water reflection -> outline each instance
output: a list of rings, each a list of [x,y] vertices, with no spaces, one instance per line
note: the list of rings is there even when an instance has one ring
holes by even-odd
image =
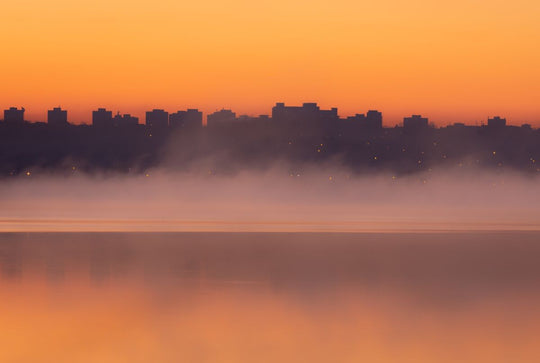
[[[540,332],[540,300],[537,286],[540,279],[540,234],[529,232],[482,233],[392,234],[232,234],[228,233],[134,234],[0,234],[0,361],[111,362],[185,361],[192,362],[323,362],[394,361],[437,362],[473,361],[480,362],[537,361],[540,357],[535,338]]]

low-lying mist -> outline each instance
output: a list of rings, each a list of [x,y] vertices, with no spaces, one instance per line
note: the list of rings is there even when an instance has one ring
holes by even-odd
[[[416,174],[409,176],[396,176],[388,174],[361,176],[328,167],[297,170],[276,167],[262,172],[242,172],[235,175],[221,176],[209,172],[168,172],[162,169],[151,170],[139,176],[77,174],[67,177],[43,176],[17,177],[0,182],[0,231],[326,231],[345,232],[368,231],[507,230],[540,230],[540,184],[537,178],[508,173],[500,174],[462,171]]]

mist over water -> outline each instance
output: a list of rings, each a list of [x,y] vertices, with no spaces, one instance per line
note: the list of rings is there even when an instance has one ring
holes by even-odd
[[[75,173],[68,177],[46,176],[24,176],[0,182],[0,230],[5,231],[343,231],[500,230],[535,230],[540,228],[540,184],[538,178],[509,173],[485,173],[473,170],[415,174],[397,176],[385,173],[364,175],[352,174],[343,169],[328,167],[305,167],[296,169],[281,166],[264,171],[246,171],[228,175],[217,175],[212,169],[189,172],[170,172],[163,169],[150,170],[137,176],[109,174],[89,175]]]
[[[183,172],[155,169],[136,176],[74,173],[68,177],[37,175],[7,179],[0,183],[0,232],[100,232],[117,231],[157,233],[0,233],[0,361],[34,362],[45,356],[57,362],[297,362],[306,360],[312,362],[479,362],[538,361],[540,354],[535,338],[540,334],[539,256],[540,194],[538,179],[517,174],[456,170],[452,172],[405,175],[380,174],[358,175],[339,168],[295,168],[279,165],[269,170],[222,175],[209,168]]]

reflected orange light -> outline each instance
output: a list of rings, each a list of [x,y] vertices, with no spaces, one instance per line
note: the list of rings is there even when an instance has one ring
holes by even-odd
[[[0,302],[2,328],[0,332],[0,361],[35,362],[47,357],[57,362],[144,362],[155,359],[162,362],[186,361],[237,362],[296,362],[306,360],[312,362],[356,362],[361,361],[394,362],[401,359],[419,362],[453,362],[457,361],[492,362],[506,362],[508,355],[528,361],[540,358],[540,353],[534,339],[540,315],[534,300],[484,302],[465,306],[453,314],[443,309],[430,308],[426,311],[410,302],[406,295],[384,296],[379,292],[366,291],[361,294],[341,291],[331,291],[308,304],[298,295],[273,294],[271,289],[256,287],[243,288],[211,285],[211,289],[176,289],[169,292],[143,289],[139,286],[115,283],[110,286],[93,287],[83,280],[69,280],[54,288],[39,281],[25,281],[16,291],[3,284]],[[528,314],[507,313],[501,315],[501,302]]]

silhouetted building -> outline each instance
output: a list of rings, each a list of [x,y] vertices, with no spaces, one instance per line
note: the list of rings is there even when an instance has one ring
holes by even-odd
[[[203,118],[202,112],[196,109],[189,109],[185,111],[180,111],[173,113],[169,115],[169,124],[171,128],[177,128],[194,129],[202,127],[202,116]]]
[[[161,109],[154,109],[154,110],[146,112],[146,126],[155,129],[165,129],[168,127],[169,117],[169,113]]]
[[[337,107],[329,110],[320,110],[319,106],[315,103],[305,103],[301,106],[287,106],[283,103],[277,103],[272,109],[272,119],[277,122],[318,121],[323,121],[339,120]]]
[[[20,110],[15,107],[12,107],[4,111],[4,121],[7,123],[14,124],[21,123],[21,125],[24,121],[24,114],[25,110],[26,109],[22,108]]]
[[[366,127],[370,128],[371,129],[381,129],[382,127],[382,113],[378,111],[374,110],[369,110],[366,115],[365,120]]]
[[[354,122],[355,124],[354,126],[360,127],[364,129],[375,130],[382,129],[382,113],[378,111],[374,110],[368,110],[367,115],[363,114],[357,114],[354,116],[350,116],[345,120]]]
[[[366,118],[365,114],[355,114],[354,116],[350,116],[345,120],[349,121],[361,123],[364,123]]]
[[[428,127],[428,118],[425,118],[420,115],[413,115],[410,117],[405,117],[403,121],[403,125],[404,129],[409,130],[416,130],[427,129]]]
[[[493,128],[502,128],[506,126],[506,119],[498,116],[496,116],[492,118],[488,118],[488,127]]]
[[[100,108],[97,110],[92,112],[92,125],[95,127],[102,127],[113,126],[112,117],[112,111],[109,111],[104,108]]]
[[[118,114],[114,116],[113,121],[113,125],[116,127],[134,126],[138,125],[139,118],[132,116],[129,114],[120,115],[120,113],[116,113]]]
[[[207,118],[207,126],[210,127],[220,123],[235,121],[236,121],[236,113],[232,112],[231,110],[223,109],[222,110],[214,112],[214,113],[208,115]]]
[[[338,113],[338,109],[336,108],[332,108],[329,110],[319,110],[319,118],[322,120],[328,121],[333,120],[338,120],[339,118]]]
[[[57,107],[52,110],[48,110],[48,115],[47,121],[49,125],[54,126],[64,126],[68,124],[67,117],[67,111],[63,110],[59,107]]]
[[[247,126],[248,125],[260,126],[264,125],[268,125],[268,122],[272,119],[267,115],[251,116],[253,115],[240,115],[236,117],[236,121],[240,124]]]

